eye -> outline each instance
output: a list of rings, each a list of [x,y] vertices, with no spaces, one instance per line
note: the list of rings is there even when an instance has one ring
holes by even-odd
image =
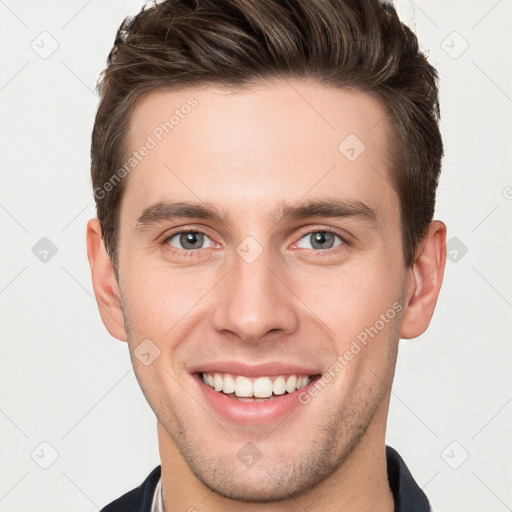
[[[213,243],[211,243],[205,247],[203,247],[205,240],[213,241],[204,233],[199,231],[180,231],[166,238],[163,243],[169,245],[174,248],[189,251],[205,248],[213,247]]]
[[[345,241],[340,235],[332,231],[326,230],[314,230],[306,233],[302,236],[300,240],[301,240],[305,239],[307,244],[309,241],[310,247],[301,245],[302,242],[300,241],[296,244],[297,247],[315,250],[327,249],[331,249],[338,246],[342,245]],[[337,237],[340,242],[336,244],[336,239]]]

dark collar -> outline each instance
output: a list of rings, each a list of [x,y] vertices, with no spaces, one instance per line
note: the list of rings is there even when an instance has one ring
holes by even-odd
[[[386,446],[386,453],[388,477],[389,484],[393,494],[395,503],[395,508],[394,512],[430,512],[431,510],[429,502],[426,496],[422,490],[417,484],[403,460],[396,450],[389,446]]]
[[[386,445],[387,468],[389,484],[395,500],[395,512],[430,512],[430,506],[427,497],[415,481],[405,463],[396,450]],[[105,507],[99,512],[150,512],[155,489],[161,475],[161,465],[154,469],[140,486],[130,491]]]
[[[100,512],[151,512],[152,501],[155,489],[161,475],[161,464],[155,468],[153,470],[141,485],[120,497],[103,508]]]

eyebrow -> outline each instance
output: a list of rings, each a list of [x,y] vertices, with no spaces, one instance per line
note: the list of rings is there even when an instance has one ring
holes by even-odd
[[[344,218],[355,217],[373,224],[377,220],[377,215],[375,210],[363,202],[355,200],[325,199],[309,200],[299,204],[281,201],[272,216],[275,223],[287,220],[301,220],[314,217]],[[198,203],[185,201],[179,202],[160,201],[146,208],[137,220],[136,229],[144,229],[156,224],[172,220],[194,218],[215,221],[219,223],[229,223],[232,217],[227,212],[218,209],[215,205],[204,202]]]

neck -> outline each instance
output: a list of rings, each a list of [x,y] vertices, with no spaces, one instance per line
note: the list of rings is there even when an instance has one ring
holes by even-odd
[[[184,511],[219,512],[293,512],[298,508],[312,512],[352,512],[370,509],[374,512],[394,512],[394,502],[388,481],[385,448],[385,427],[388,403],[382,403],[367,430],[350,454],[332,474],[311,490],[299,496],[285,501],[261,503],[235,501],[217,494],[202,484],[191,471],[172,439],[159,421],[157,425],[162,472],[163,497],[165,512]]]

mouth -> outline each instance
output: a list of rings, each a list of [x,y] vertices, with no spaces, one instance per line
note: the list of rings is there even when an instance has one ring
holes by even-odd
[[[222,372],[199,372],[195,374],[205,385],[217,392],[233,400],[244,402],[265,402],[272,401],[284,396],[290,395],[304,388],[320,377],[320,374],[306,375],[298,374],[252,377]]]
[[[301,394],[307,393],[309,388],[320,378],[322,374],[307,374],[303,373],[274,375],[262,375],[258,370],[257,377],[210,370],[208,371],[195,371],[191,375],[198,388],[199,393],[203,398],[208,411],[213,412],[215,416],[228,423],[250,427],[261,426],[284,421],[294,411],[300,415],[306,414],[313,409],[302,404],[306,403],[301,400]],[[296,416],[289,421],[299,421]],[[256,373],[250,371],[246,373]]]

